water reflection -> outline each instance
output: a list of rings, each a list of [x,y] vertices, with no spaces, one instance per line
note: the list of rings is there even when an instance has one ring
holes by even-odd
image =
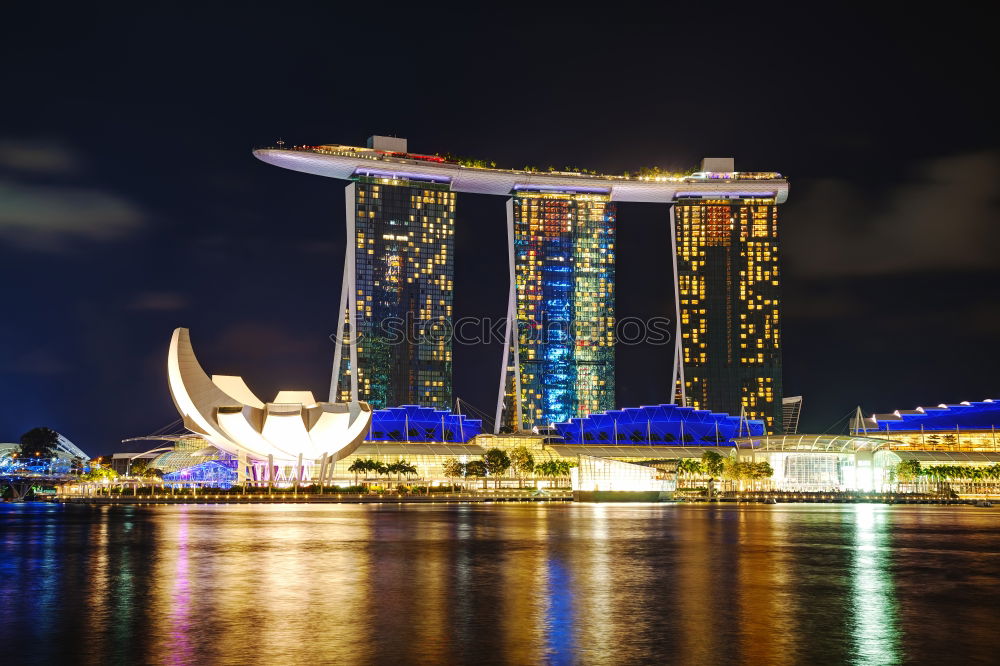
[[[853,593],[853,615],[851,621],[856,664],[892,664],[900,662],[899,641],[895,592],[887,556],[891,552],[890,535],[886,527],[886,509],[875,505],[861,504],[855,506],[856,525],[854,562],[852,569]]]
[[[579,505],[275,506],[72,507],[0,504],[0,645],[20,657],[10,663],[235,663],[638,663],[890,663],[915,660],[985,661],[1000,647],[992,622],[1000,595],[1000,511],[960,507]]]

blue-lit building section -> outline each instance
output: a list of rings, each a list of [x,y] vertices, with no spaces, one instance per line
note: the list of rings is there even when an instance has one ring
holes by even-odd
[[[971,430],[989,430],[1000,427],[1000,399],[989,399],[978,402],[965,402],[949,405],[942,404],[935,407],[919,407],[913,410],[900,410],[887,414],[877,414],[865,420],[861,430],[874,432],[913,431],[952,431],[964,429]]]
[[[607,195],[591,192],[542,192],[518,191],[512,200],[512,221],[520,375],[520,429],[555,423],[614,407],[614,309],[615,207]],[[509,410],[508,418],[518,410]]]
[[[724,445],[741,436],[753,436],[766,434],[764,420],[750,420],[726,414],[667,404],[612,410],[554,425],[567,444],[679,445]]]
[[[163,481],[168,484],[182,485],[186,483],[193,483],[227,489],[237,482],[237,462],[234,458],[230,460],[214,460],[205,462],[163,475]]]
[[[396,441],[443,442],[462,443],[467,442],[482,432],[482,422],[478,419],[468,419],[463,415],[454,413],[449,410],[440,410],[412,405],[376,410],[373,413],[371,428],[365,441]]]

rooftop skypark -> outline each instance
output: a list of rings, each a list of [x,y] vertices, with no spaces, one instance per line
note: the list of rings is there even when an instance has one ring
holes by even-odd
[[[627,171],[622,174],[610,174],[584,168],[568,166],[561,168],[550,166],[543,168],[527,165],[520,169],[498,167],[495,161],[455,156],[449,153],[432,155],[334,144],[288,146],[281,143],[276,145],[264,147],[258,151],[271,150],[293,151],[350,157],[359,157],[384,162],[446,165],[516,174],[534,174],[545,173],[554,175],[593,178],[603,180],[623,180],[657,182],[694,182],[708,180],[740,181],[747,180],[783,180],[782,174],[775,172],[703,171],[694,168],[680,171],[672,170],[657,166],[639,167],[634,171]]]
[[[264,162],[287,169],[344,180],[360,178],[386,178],[447,184],[452,191],[507,196],[513,192],[525,190],[607,194],[614,201],[666,203],[695,199],[768,199],[777,204],[785,203],[788,196],[788,182],[777,172],[736,172],[732,158],[706,158],[698,171],[675,173],[656,167],[641,169],[623,174],[603,174],[587,169],[549,167],[544,171],[535,167],[520,169],[502,169],[491,161],[414,153],[408,150],[406,140],[389,137],[372,137],[379,140],[370,147],[359,147],[334,144],[288,146],[280,143],[272,147],[255,149],[254,155]]]

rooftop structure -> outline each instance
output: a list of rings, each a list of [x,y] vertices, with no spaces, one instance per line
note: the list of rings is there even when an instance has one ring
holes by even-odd
[[[608,411],[555,424],[557,430],[567,444],[588,444],[599,445],[604,443],[624,445],[676,443],[680,446],[717,445],[730,445],[733,439],[745,435],[764,435],[765,429],[764,421],[740,419],[736,416],[669,404]]]
[[[482,432],[482,421],[477,419],[468,419],[463,415],[453,413],[449,410],[440,410],[412,405],[377,410],[373,412],[371,428],[364,441],[369,442],[411,442],[464,443],[469,442]]]
[[[1000,427],[1000,399],[986,399],[978,402],[963,401],[957,404],[939,404],[935,406],[920,406],[910,410],[896,410],[890,413],[874,414],[864,420],[860,427],[863,432],[874,431],[885,432],[908,431],[953,431],[957,428],[970,430],[977,429],[989,430]]]
[[[1000,400],[986,399],[982,401],[917,407],[909,410],[898,410],[890,413],[874,414],[863,419],[859,413],[852,423],[852,431],[887,440],[886,447],[895,450],[990,452],[1000,451]]]
[[[267,147],[254,150],[254,155],[263,162],[291,170],[345,180],[361,177],[389,178],[446,183],[452,191],[507,196],[520,189],[553,191],[590,192],[608,195],[611,201],[670,203],[680,199],[761,197],[775,199],[775,203],[784,203],[788,195],[788,182],[777,172],[698,172],[683,176],[653,175],[617,175],[554,171],[542,172],[467,165],[438,156],[332,144],[315,146]]]

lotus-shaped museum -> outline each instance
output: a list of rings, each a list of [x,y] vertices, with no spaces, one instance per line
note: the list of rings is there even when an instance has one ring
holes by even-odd
[[[356,401],[345,403],[317,402],[311,391],[279,391],[273,402],[265,403],[254,394],[239,376],[206,375],[194,354],[188,329],[178,327],[173,333],[168,354],[168,376],[171,395],[186,428],[202,436],[214,446],[239,458],[288,462],[295,461],[309,462],[322,460],[332,463],[353,453],[365,437],[371,425],[372,411],[367,403]]]

